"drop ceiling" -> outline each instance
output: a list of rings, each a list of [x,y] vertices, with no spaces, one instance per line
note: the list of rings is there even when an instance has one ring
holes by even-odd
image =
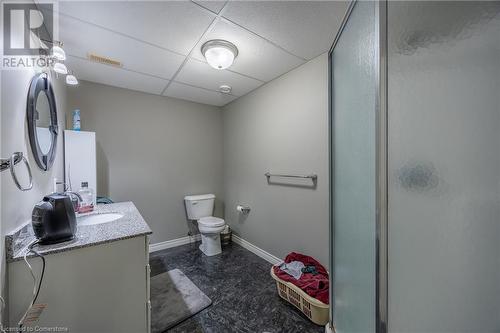
[[[211,105],[222,106],[312,59],[329,50],[349,3],[338,1],[139,1],[68,1],[59,3],[59,39],[64,42],[64,47],[68,56],[66,63],[79,79],[160,95],[173,97]],[[239,50],[239,54],[230,70],[215,70],[207,64],[200,50],[202,44],[209,39],[225,39],[235,44]],[[87,58],[90,53],[120,61],[123,66],[115,67],[92,62]],[[231,95],[219,93],[219,86],[224,84],[232,87]]]

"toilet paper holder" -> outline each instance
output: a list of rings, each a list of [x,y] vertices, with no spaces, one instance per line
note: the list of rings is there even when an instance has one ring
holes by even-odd
[[[247,205],[237,205],[237,208],[236,206],[237,211],[242,213],[246,215],[247,213],[248,215],[251,210],[251,208]]]

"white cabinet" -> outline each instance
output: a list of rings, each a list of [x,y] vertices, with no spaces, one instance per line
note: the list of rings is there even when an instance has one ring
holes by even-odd
[[[94,189],[94,194],[97,194],[96,167],[96,138],[94,132],[77,131],[69,130],[64,130],[64,144],[65,176],[65,182],[70,186],[72,191],[79,191],[82,182],[87,182],[90,188]]]
[[[66,327],[73,333],[105,332],[127,333],[149,332],[150,325],[148,236],[138,236],[133,238],[46,255],[46,270],[37,304],[47,304],[38,321],[30,325],[34,327]],[[9,322],[11,327],[17,326],[17,322],[21,317],[30,302],[33,285],[33,280],[24,262],[21,260],[7,264],[9,285],[8,286]],[[38,277],[41,264],[39,258],[28,259]]]

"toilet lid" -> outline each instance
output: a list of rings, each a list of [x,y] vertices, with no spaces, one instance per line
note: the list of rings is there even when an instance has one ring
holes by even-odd
[[[209,216],[211,217],[204,217],[198,220],[198,223],[203,226],[212,227],[217,227],[222,226],[226,223],[225,222],[223,219],[215,217]]]

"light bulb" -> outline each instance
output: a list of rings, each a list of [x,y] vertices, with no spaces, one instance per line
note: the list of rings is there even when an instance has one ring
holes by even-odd
[[[59,46],[53,46],[52,50],[52,54],[58,61],[62,61],[66,60],[66,55],[64,50]]]
[[[73,75],[72,74],[68,74],[66,77],[66,84],[71,85],[78,85],[79,82],[78,82],[77,78]]]
[[[54,67],[54,71],[57,73],[62,74],[64,75],[68,73],[67,67],[62,63],[55,63]]]

